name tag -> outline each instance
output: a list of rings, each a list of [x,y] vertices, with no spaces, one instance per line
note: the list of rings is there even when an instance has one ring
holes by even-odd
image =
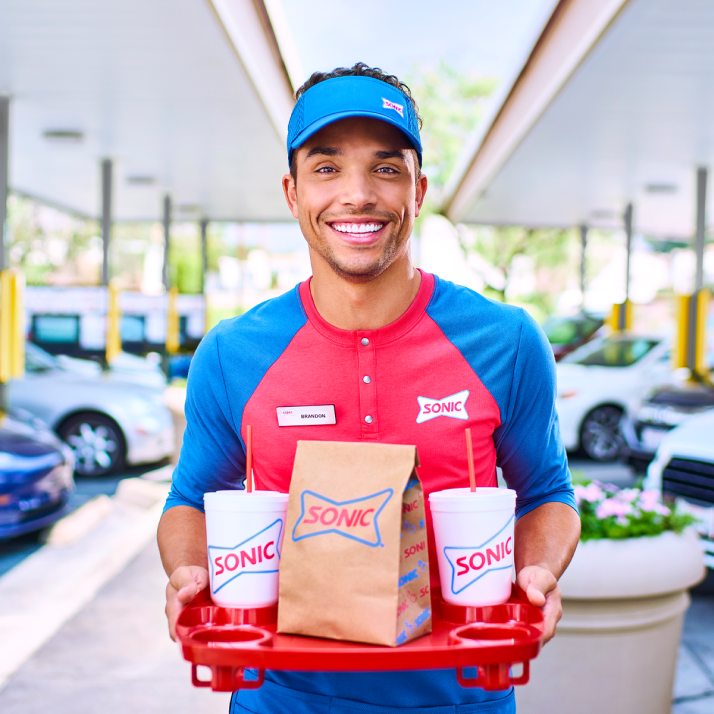
[[[317,406],[303,406],[281,407],[276,408],[279,426],[335,425],[336,424],[335,405],[319,405]]]

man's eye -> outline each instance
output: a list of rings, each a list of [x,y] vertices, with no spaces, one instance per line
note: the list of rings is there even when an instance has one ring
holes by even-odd
[[[378,168],[376,172],[384,173],[398,174],[398,171],[392,167],[386,166]]]
[[[315,172],[322,173],[328,173],[336,171],[333,167],[325,166],[317,168]]]

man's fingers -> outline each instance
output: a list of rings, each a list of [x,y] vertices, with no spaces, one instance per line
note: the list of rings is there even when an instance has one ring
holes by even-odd
[[[177,619],[181,611],[196,595],[196,594],[208,586],[208,573],[206,569],[198,566],[183,566],[176,569],[172,574],[166,589],[166,606],[165,610],[168,621],[170,637],[175,641],[176,637],[175,627]]]

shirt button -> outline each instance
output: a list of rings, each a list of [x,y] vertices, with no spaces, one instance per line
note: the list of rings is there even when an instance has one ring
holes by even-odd
[[[371,424],[373,421],[373,417],[369,415],[367,415],[364,419],[367,424]]]
[[[371,380],[370,376],[364,376],[363,378],[363,382],[367,384],[368,384],[372,381]]]
[[[361,344],[364,346],[368,346],[370,341],[369,340],[367,337],[361,339]]]

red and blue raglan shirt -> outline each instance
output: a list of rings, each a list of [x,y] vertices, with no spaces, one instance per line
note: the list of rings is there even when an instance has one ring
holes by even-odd
[[[500,466],[509,486],[517,491],[517,517],[547,502],[575,503],[555,407],[555,371],[552,350],[536,323],[521,309],[493,301],[424,272],[418,294],[406,312],[393,323],[377,330],[347,331],[333,327],[317,314],[307,281],[282,296],[263,303],[242,316],[222,322],[204,337],[192,362],[188,379],[185,435],[166,508],[186,504],[202,511],[204,492],[243,487],[246,425],[253,426],[254,474],[257,488],[288,492],[297,440],[364,441],[417,445],[426,505],[430,491],[469,485],[463,429],[472,429],[477,486],[496,486],[496,466]],[[395,707],[414,707],[489,701],[505,694],[459,687],[452,670],[435,672],[348,674],[268,673],[269,682],[307,692]],[[278,426],[277,408],[334,404],[336,424]],[[437,561],[428,512],[430,562]],[[263,688],[239,696],[259,697]],[[437,567],[431,568],[433,584],[438,584]]]

